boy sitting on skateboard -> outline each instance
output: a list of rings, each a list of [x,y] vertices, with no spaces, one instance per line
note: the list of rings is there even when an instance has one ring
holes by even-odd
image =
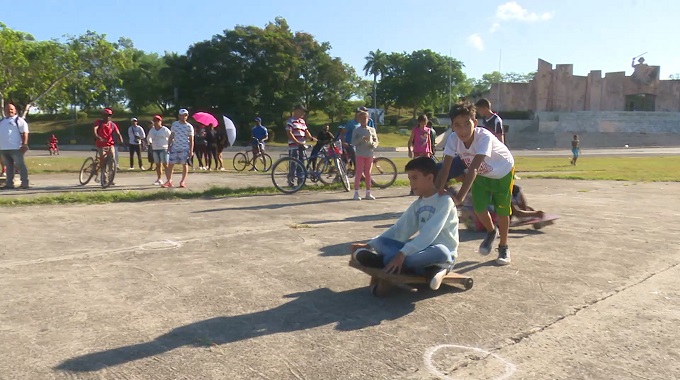
[[[487,234],[479,248],[479,253],[483,255],[489,254],[496,239],[500,233],[500,243],[498,247],[498,257],[496,261],[499,265],[510,265],[510,258],[508,246],[508,237],[511,208],[511,203],[514,174],[514,158],[506,146],[493,134],[484,128],[476,127],[476,107],[467,101],[453,106],[450,112],[451,126],[454,133],[450,134],[447,140],[444,152],[444,161],[436,182],[437,189],[443,190],[454,156],[460,156],[468,169],[458,194],[452,197],[456,205],[460,205],[470,190],[473,196],[473,205],[474,211],[486,229]],[[487,209],[488,204],[493,205],[498,216],[498,227],[496,227]]]
[[[403,273],[427,276],[429,280],[429,287],[435,291],[439,288],[443,279],[452,267],[457,255],[458,240],[458,216],[451,197],[439,194],[434,184],[437,168],[435,163],[430,157],[419,157],[409,161],[405,167],[413,193],[418,197],[401,216],[394,225],[379,236],[371,240],[367,244],[359,243],[352,244],[351,249],[353,258],[364,266],[382,268],[389,274],[399,274]],[[417,236],[410,240],[417,231]]]

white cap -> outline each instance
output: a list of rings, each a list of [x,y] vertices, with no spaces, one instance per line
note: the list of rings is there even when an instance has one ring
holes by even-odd
[[[131,121],[137,121],[139,120],[135,117],[131,118]]]
[[[180,109],[179,111],[179,115],[187,115],[189,114],[188,110],[184,109]]]

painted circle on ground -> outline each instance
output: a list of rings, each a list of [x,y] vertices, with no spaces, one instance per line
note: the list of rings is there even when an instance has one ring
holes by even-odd
[[[427,350],[424,355],[424,364],[429,372],[441,379],[448,380],[462,380],[462,379],[449,376],[439,370],[433,362],[433,357],[439,351],[443,349],[452,349],[459,350],[463,354],[467,352],[494,358],[502,365],[504,372],[496,376],[489,377],[495,380],[502,380],[509,379],[516,371],[516,366],[498,355],[486,350],[480,348],[451,344],[444,344],[432,347]]]
[[[150,242],[140,245],[138,249],[145,250],[164,250],[177,249],[181,247],[183,243],[170,240],[161,240],[163,241]]]

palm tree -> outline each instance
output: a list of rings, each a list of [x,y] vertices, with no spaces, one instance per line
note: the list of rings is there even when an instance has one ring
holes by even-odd
[[[386,68],[387,55],[378,48],[375,52],[371,51],[368,56],[365,57],[366,61],[367,61],[364,67],[364,71],[366,75],[373,75],[373,108],[377,108],[377,76],[380,75],[382,80],[382,76]]]

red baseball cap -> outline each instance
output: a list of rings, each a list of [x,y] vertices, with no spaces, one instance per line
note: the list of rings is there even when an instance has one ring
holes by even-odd
[[[161,121],[163,120],[161,116],[159,115],[154,115],[153,118],[154,120],[158,119],[157,120]]]
[[[112,115],[113,113],[111,109],[109,108],[104,108],[102,111],[102,113],[108,115]]]

